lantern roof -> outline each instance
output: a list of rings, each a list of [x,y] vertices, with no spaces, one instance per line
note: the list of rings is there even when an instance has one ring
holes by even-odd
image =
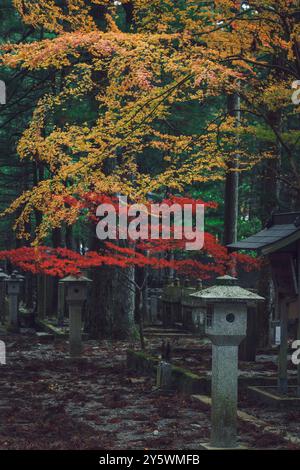
[[[9,277],[4,271],[1,267],[0,270],[0,282],[5,280],[9,278]]]
[[[300,239],[300,212],[289,212],[287,213],[276,213],[271,216],[271,218],[264,229],[253,235],[243,240],[227,245],[227,246],[231,251],[238,250],[252,250],[257,251],[263,254],[267,254],[282,250],[289,245],[289,251],[293,248],[293,244]]]
[[[59,281],[61,283],[88,283],[92,282],[92,280],[84,276],[78,276],[70,275],[64,278]]]
[[[17,275],[14,273],[11,274],[11,275],[6,278],[5,277],[5,282],[17,282],[22,283],[24,281],[24,277],[19,275]]]
[[[217,278],[216,285],[201,290],[191,295],[191,296],[204,303],[241,303],[256,302],[260,302],[265,300],[264,298],[256,294],[237,285],[237,279],[233,277],[229,276],[224,276]]]

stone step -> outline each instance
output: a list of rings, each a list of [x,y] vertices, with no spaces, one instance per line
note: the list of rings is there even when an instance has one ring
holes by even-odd
[[[271,425],[267,422],[245,412],[237,409],[237,415],[239,420],[264,432],[276,436],[280,436],[286,441],[293,444],[299,444],[300,440],[298,436],[292,435],[288,433],[284,434],[274,426]],[[206,409],[210,409],[212,401],[210,397],[206,395],[192,395],[191,398],[201,403]]]
[[[36,322],[41,329],[45,332],[54,335],[55,337],[66,338],[66,340],[69,336],[69,329],[67,325],[63,327],[60,327],[55,325],[46,319],[38,319]],[[82,332],[82,339],[84,340],[88,339],[88,337],[87,333]]]
[[[54,335],[50,333],[41,331],[36,331],[35,334],[39,341],[45,341],[52,340],[54,339]]]
[[[169,332],[165,330],[161,330],[159,331],[144,331],[144,335],[147,337],[187,337],[191,338],[194,337],[198,337],[197,335],[193,335],[192,333],[177,331],[171,331]]]

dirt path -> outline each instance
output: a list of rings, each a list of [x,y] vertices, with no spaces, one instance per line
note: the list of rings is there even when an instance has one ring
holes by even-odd
[[[63,342],[40,344],[34,335],[12,336],[1,337],[7,344],[7,365],[0,368],[0,449],[7,449],[194,449],[198,449],[200,441],[207,441],[209,437],[209,413],[191,399],[176,395],[168,396],[160,396],[155,392],[153,379],[138,376],[128,372],[125,366],[126,343],[99,343],[92,341],[85,343],[85,359],[75,363],[66,358],[67,345]],[[256,430],[242,428],[241,439],[250,447],[256,447],[259,441]],[[279,438],[276,443],[265,438],[266,448],[287,448],[287,444]]]

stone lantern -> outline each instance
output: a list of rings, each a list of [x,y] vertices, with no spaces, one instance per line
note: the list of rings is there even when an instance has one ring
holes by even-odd
[[[209,446],[202,446],[208,448],[235,448],[237,444],[237,425],[238,359],[238,346],[246,335],[247,323],[247,307],[265,299],[237,285],[237,279],[230,276],[217,277],[217,285],[202,290],[192,295],[206,309],[205,322],[205,333],[212,342],[212,422],[211,441]]]
[[[9,274],[8,276],[4,271],[3,268],[0,268],[0,282],[4,281],[9,278]]]
[[[15,275],[18,280],[22,281],[19,297],[19,302],[24,299],[25,293],[25,283],[26,277],[24,275],[20,274],[18,270],[13,270],[12,273],[12,275]]]
[[[0,270],[0,318],[3,325],[5,322],[5,299],[6,289],[5,282],[9,277],[4,271],[1,267]]]
[[[6,279],[7,291],[9,306],[9,330],[17,332],[19,329],[18,306],[18,297],[21,291],[21,287],[24,279],[20,279],[14,272],[11,276]]]
[[[69,332],[70,354],[73,357],[77,357],[81,355],[82,351],[82,335],[81,331],[82,327],[82,311],[83,305],[87,298],[88,292],[88,284],[93,281],[84,276],[76,277],[71,275],[61,280],[60,283],[66,287],[66,300],[69,307]]]

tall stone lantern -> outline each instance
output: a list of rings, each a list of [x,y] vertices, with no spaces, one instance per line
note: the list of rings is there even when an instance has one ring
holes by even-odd
[[[0,318],[3,325],[5,322],[5,301],[6,287],[5,282],[9,277],[4,271],[1,267],[0,270]]]
[[[18,303],[18,296],[20,295],[22,283],[23,283],[23,279],[21,279],[13,272],[6,280],[8,300],[9,304],[9,330],[14,332],[18,332],[19,328],[19,317],[18,312],[19,314]]]
[[[246,336],[247,320],[247,307],[265,299],[237,285],[237,279],[230,276],[217,277],[217,285],[202,290],[191,295],[206,309],[205,320],[205,333],[212,342],[212,410],[211,414],[212,426],[210,444],[202,447],[211,448],[237,448],[237,411],[238,385],[238,347],[240,343]]]
[[[69,338],[70,356],[75,357],[79,357],[82,352],[82,335],[81,331],[82,327],[82,311],[83,305],[87,298],[88,292],[88,284],[92,282],[91,280],[84,276],[77,277],[72,275],[66,277],[58,282],[66,287],[66,299],[69,309]]]

